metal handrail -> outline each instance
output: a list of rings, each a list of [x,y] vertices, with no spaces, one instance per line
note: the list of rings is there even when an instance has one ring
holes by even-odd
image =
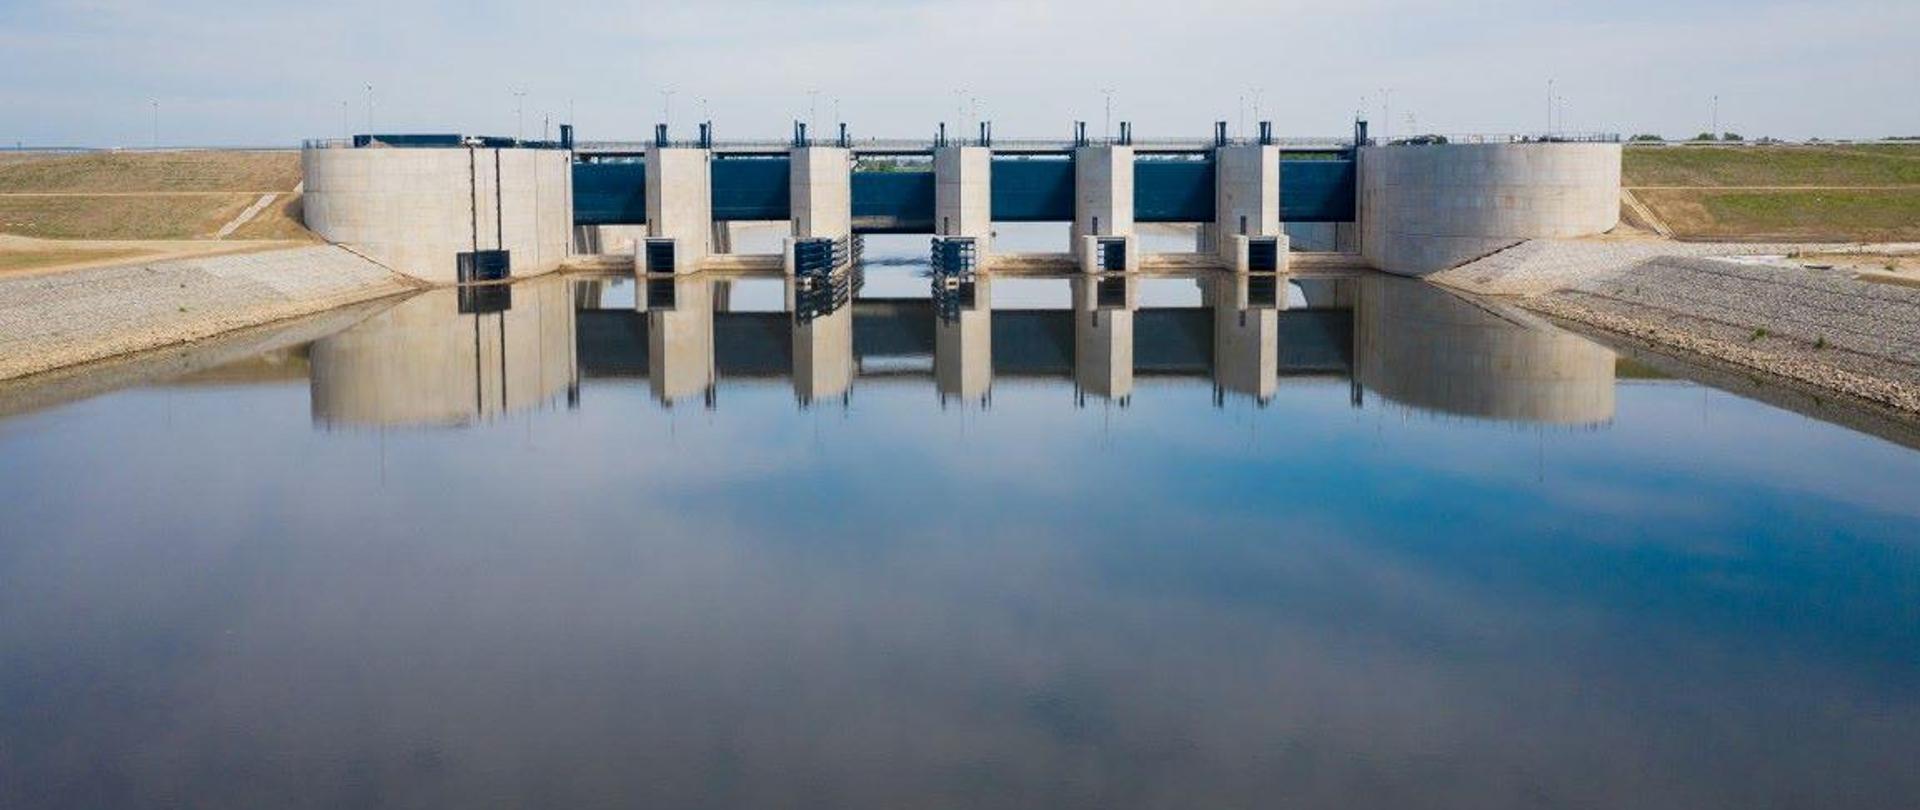
[[[1557,143],[1619,143],[1624,140],[1618,132],[1559,132],[1555,133],[1426,133],[1385,139],[1386,145],[1477,144]],[[1383,139],[1369,139],[1377,144]]]

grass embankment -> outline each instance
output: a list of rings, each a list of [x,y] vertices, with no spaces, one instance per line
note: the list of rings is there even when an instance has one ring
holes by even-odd
[[[1704,147],[1700,146],[1631,147],[1625,151],[1623,184],[1680,238],[1728,240],[1835,241],[1920,241],[1920,145],[1910,144]]]
[[[300,157],[297,151],[269,151],[100,152],[77,154],[50,154],[44,157],[0,163],[0,192],[132,193],[143,192],[290,192],[300,181]]]
[[[220,228],[257,200],[257,195],[244,194],[142,195],[53,195],[0,193],[0,232],[47,239],[134,240],[211,239]]]
[[[151,254],[147,250],[136,248],[71,248],[61,247],[46,249],[0,250],[0,273],[82,262],[107,262],[115,259],[130,258]]]
[[[221,151],[54,153],[10,153],[0,156],[0,233],[46,240],[89,240],[88,244],[24,243],[0,244],[0,271],[56,267],[120,258],[231,250],[212,242],[203,251],[140,245],[115,246],[111,242],[139,240],[308,240],[313,238],[300,223],[300,155],[290,151]],[[224,238],[217,234],[267,193],[277,195],[273,202]]]

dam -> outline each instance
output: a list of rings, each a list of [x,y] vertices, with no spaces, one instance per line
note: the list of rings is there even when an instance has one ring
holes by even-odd
[[[953,257],[951,271],[1126,273],[1157,269],[1285,272],[1296,253],[1332,253],[1355,265],[1413,277],[1447,269],[1527,239],[1601,234],[1618,224],[1621,148],[1617,135],[1430,137],[1381,142],[1358,120],[1350,138],[1286,138],[1261,121],[1256,137],[1232,138],[1220,121],[1209,138],[1136,139],[1128,122],[1112,138],[1093,138],[1078,124],[1069,139],[995,139],[987,122],[970,138],[950,137],[943,124],[931,139],[852,139],[843,123],[833,137],[818,140],[798,122],[789,141],[719,141],[706,123],[692,140],[675,140],[663,124],[643,142],[576,142],[571,125],[554,141],[430,134],[377,134],[308,142],[303,149],[306,224],[314,233],[414,278],[438,285],[535,275],[573,264],[625,264],[644,274],[682,274],[709,269],[805,271],[810,261],[840,268],[868,234],[925,235],[932,255]],[[998,224],[1055,223],[1068,226],[1065,242],[1044,253],[996,250]],[[780,252],[735,253],[728,230],[739,223],[785,222],[788,234]],[[1147,252],[1138,238],[1143,227],[1164,224],[1194,226],[1192,250]],[[1314,245],[1294,245],[1295,236],[1310,232]]]

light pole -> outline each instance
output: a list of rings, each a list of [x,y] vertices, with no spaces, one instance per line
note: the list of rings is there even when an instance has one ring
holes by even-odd
[[[1111,127],[1112,107],[1112,102],[1114,90],[1109,88],[1103,88],[1101,91],[1105,98],[1105,116],[1103,124],[1103,135],[1110,143],[1112,139]]]
[[[524,120],[523,99],[526,94],[526,90],[511,90],[516,100],[516,141],[524,139]]]
[[[1554,131],[1554,79],[1550,78],[1547,81],[1547,113],[1546,136],[1551,137]]]
[[[373,131],[373,87],[370,83],[365,86],[365,101],[366,123],[367,131],[370,135]]]
[[[699,102],[701,110],[700,118],[701,122],[709,122],[711,119],[709,109],[708,99],[704,96],[699,98]]]
[[[1391,88],[1381,88],[1383,103],[1382,126],[1381,139],[1390,142],[1391,110]]]
[[[1253,97],[1254,101],[1253,106],[1254,119],[1257,125],[1261,120],[1262,108],[1262,99],[1265,88],[1257,87],[1253,89]]]
[[[1717,139],[1719,135],[1718,116],[1718,94],[1713,94],[1710,100],[1710,120],[1709,133]]]
[[[150,100],[151,112],[151,124],[152,130],[151,145],[153,149],[158,149],[158,125],[159,121],[158,116],[158,109],[159,107],[157,99]]]
[[[663,114],[662,123],[670,128],[671,120],[671,99],[676,91],[671,88],[660,90],[663,100]]]
[[[809,101],[808,130],[810,139],[818,132],[817,121],[817,101],[819,93],[818,89],[808,89]]]
[[[342,120],[342,125],[343,137],[347,138],[351,138],[351,127],[349,105],[349,101],[343,98],[340,103]]]

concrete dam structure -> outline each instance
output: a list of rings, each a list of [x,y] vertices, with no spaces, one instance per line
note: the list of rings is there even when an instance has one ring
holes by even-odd
[[[673,142],[662,128],[648,144],[575,145],[569,126],[556,143],[441,135],[364,135],[347,142],[310,142],[304,151],[307,224],[315,233],[414,278],[436,284],[545,273],[574,258],[618,251],[643,273],[688,273],[708,269],[795,268],[810,261],[844,262],[860,233],[926,234],[938,255],[975,268],[1116,273],[1169,265],[1141,252],[1137,231],[1142,224],[1181,223],[1200,226],[1194,252],[1175,255],[1178,268],[1284,273],[1292,248],[1288,227],[1332,226],[1334,247],[1377,269],[1408,276],[1436,272],[1527,239],[1601,234],[1618,224],[1621,147],[1611,135],[1580,142],[1518,138],[1469,143],[1375,143],[1360,123],[1352,140],[1276,139],[1265,122],[1257,139],[1229,139],[1222,124],[1211,140],[1135,142],[1126,123],[1116,139],[1096,142],[1079,129],[1070,141],[994,143],[988,126],[974,142],[850,141],[814,142],[798,124],[791,143],[715,143],[706,124],[695,142]],[[1015,255],[995,249],[996,223],[1064,223],[1070,234],[1058,253]],[[726,226],[738,222],[786,222],[787,246],[779,255],[731,255]]]
[[[516,275],[533,275],[557,269],[568,256],[573,214],[572,151],[505,143],[464,145],[456,136],[451,145],[442,141],[412,148],[387,148],[374,140],[361,147],[313,143],[303,150],[304,216],[307,227],[322,238],[347,247],[399,273],[434,284],[455,284],[459,255],[491,250],[510,251]]]
[[[1423,275],[1463,264],[1527,239],[1578,237],[1608,232],[1619,222],[1622,146],[1617,143],[1403,144],[1358,150],[1362,254],[1371,266],[1401,275]]]

